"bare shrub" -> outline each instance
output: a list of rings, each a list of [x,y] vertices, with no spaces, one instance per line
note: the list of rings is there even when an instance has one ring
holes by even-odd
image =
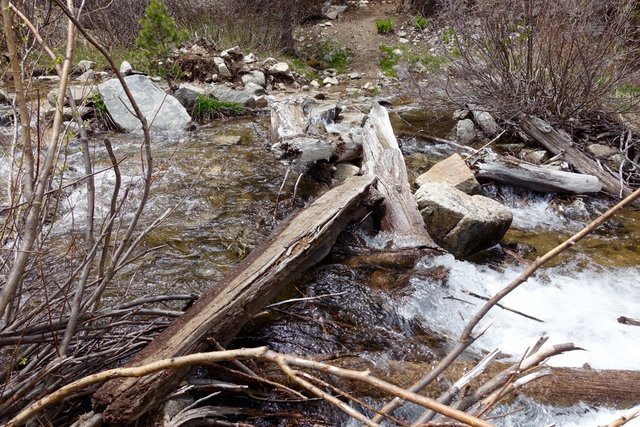
[[[599,0],[479,0],[470,5],[462,0],[450,0],[442,4],[442,22],[449,27],[439,36],[450,60],[445,88],[448,98],[458,104],[474,103],[508,116],[523,112],[550,118],[564,119],[591,110],[617,111],[635,105],[634,100],[624,99],[624,104],[614,97],[616,90],[634,83],[640,66],[636,36],[637,2],[630,0],[615,0],[603,2]]]

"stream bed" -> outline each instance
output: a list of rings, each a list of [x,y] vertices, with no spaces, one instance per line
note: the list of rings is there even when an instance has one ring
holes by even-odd
[[[287,289],[278,299],[319,296],[317,300],[287,304],[261,317],[242,330],[233,346],[267,345],[276,350],[304,355],[334,357],[355,356],[383,368],[391,359],[407,362],[430,362],[442,356],[481,302],[468,293],[492,296],[526,267],[503,252],[504,247],[528,262],[560,243],[606,208],[605,202],[596,199],[556,198],[487,184],[484,191],[511,207],[515,220],[501,247],[495,248],[469,260],[456,260],[450,255],[428,256],[420,260],[415,269],[370,265],[354,266],[335,254]],[[167,293],[201,293],[218,280],[263,240],[281,219],[327,187],[306,177],[296,185],[297,174],[291,173],[268,152],[268,115],[235,120],[219,121],[190,133],[155,139],[152,147],[157,169],[152,196],[143,221],[145,226],[168,209],[175,210],[144,242],[145,248],[161,247],[128,268],[120,278],[122,285],[112,296],[130,298]],[[504,305],[544,321],[540,322],[497,308],[490,313],[496,320],[485,336],[471,348],[477,354],[497,348],[516,360],[543,335],[553,343],[573,342],[586,350],[552,358],[551,365],[613,369],[640,370],[640,328],[617,323],[618,316],[640,318],[640,212],[628,210],[547,267],[505,299]],[[601,425],[618,417],[619,411],[583,405],[560,409],[528,401],[519,400],[499,410],[514,413],[494,421],[502,426],[543,426],[554,422],[559,426]],[[440,136],[451,127],[440,113],[434,123],[432,115],[397,125],[411,179],[454,151],[450,146],[428,142],[419,133]],[[122,165],[123,182],[133,194],[140,189],[140,142],[134,135],[104,134],[92,139],[97,166],[107,168],[110,162],[100,141],[108,136]],[[51,227],[52,236],[66,236],[71,229],[82,229],[82,217],[73,212],[82,206],[85,188],[77,185],[65,192],[63,214]],[[385,246],[367,229],[353,227],[341,237],[335,252]],[[106,215],[114,174],[108,171],[96,175],[99,214]],[[80,148],[70,144],[65,180],[71,182],[82,175]],[[568,205],[583,203],[580,215],[566,215]],[[316,408],[321,414],[349,421],[327,408]],[[282,410],[281,406],[266,404],[261,410]],[[406,415],[416,410],[408,405],[403,411]]]

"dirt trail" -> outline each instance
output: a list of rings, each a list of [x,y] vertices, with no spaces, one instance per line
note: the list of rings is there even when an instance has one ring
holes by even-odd
[[[331,22],[334,26],[323,29],[322,33],[326,38],[335,40],[352,50],[354,56],[352,61],[349,65],[349,69],[354,72],[365,73],[370,77],[376,76],[380,69],[379,65],[381,57],[380,44],[391,44],[395,42],[395,35],[384,36],[377,33],[375,19],[393,18],[397,27],[399,23],[395,15],[399,8],[399,1],[378,1],[370,0],[369,4],[359,7],[351,8],[336,20]]]

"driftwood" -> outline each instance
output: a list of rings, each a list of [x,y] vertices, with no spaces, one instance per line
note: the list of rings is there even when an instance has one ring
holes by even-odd
[[[156,360],[175,357],[199,351],[205,348],[207,339],[212,338],[224,345],[230,341],[241,327],[279,292],[289,282],[302,272],[325,257],[332,247],[338,235],[349,222],[363,217],[366,213],[365,200],[375,179],[372,175],[350,178],[342,185],[328,192],[295,217],[284,224],[264,243],[255,249],[222,281],[206,293],[181,317],[174,322],[130,362],[129,366],[145,364]],[[102,413],[106,423],[129,424],[167,395],[189,370],[179,369],[159,373],[141,378],[131,378],[112,380],[103,385],[93,396],[94,408]]]
[[[572,406],[580,402],[601,406],[627,407],[635,405],[640,401],[640,372],[627,370],[600,370],[560,367],[545,367],[549,374],[528,384],[522,389],[522,393],[539,402],[559,406]],[[394,383],[403,388],[407,388],[433,367],[430,363],[421,363],[393,360],[387,360],[382,365],[365,358],[347,356],[331,359],[328,363],[348,369],[367,370],[377,377]],[[422,393],[430,398],[437,398],[444,390],[444,380],[454,383],[474,366],[470,361],[457,361],[442,376],[443,381],[431,383]],[[493,362],[472,384],[473,388],[491,379],[510,365],[503,362]],[[349,381],[348,386],[357,396],[370,396],[376,398],[384,398],[383,394],[371,387]],[[273,380],[284,380],[276,376]],[[269,372],[270,376],[278,373]]]
[[[347,120],[339,122],[339,118],[342,108],[330,103],[320,103],[310,98],[291,97],[280,99],[272,97],[269,101],[271,110],[272,148],[278,158],[306,166],[317,161],[345,161],[361,157],[360,123],[364,115],[349,113]]]
[[[602,185],[602,191],[611,196],[615,197],[626,196],[632,193],[631,189],[622,183],[617,178],[600,168],[598,164],[583,153],[574,146],[572,141],[562,134],[557,131],[547,122],[537,117],[523,115],[520,118],[520,125],[523,131],[530,137],[555,155],[563,155],[566,161],[578,171],[582,173],[596,176],[600,181]]]
[[[376,187],[383,197],[384,216],[381,221],[381,231],[389,233],[392,240],[392,249],[421,248],[438,248],[427,232],[424,222],[410,188],[405,163],[392,128],[387,111],[379,103],[374,103],[364,127],[363,138],[363,172],[375,175],[378,179]]]
[[[474,165],[478,168],[475,176],[479,179],[487,179],[540,192],[549,192],[579,194],[591,194],[601,192],[602,186],[597,176],[582,174],[572,173],[534,165],[511,157],[486,157]]]

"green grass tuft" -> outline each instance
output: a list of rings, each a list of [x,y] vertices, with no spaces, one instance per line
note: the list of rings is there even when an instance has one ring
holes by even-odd
[[[419,14],[415,16],[414,21],[414,26],[416,30],[423,31],[428,27],[429,23],[429,21],[423,16]]]
[[[391,33],[394,29],[394,22],[391,18],[388,18],[384,19],[377,19],[375,22],[376,28],[378,33],[384,35]]]
[[[237,116],[241,115],[245,112],[245,108],[241,104],[232,102],[221,101],[207,96],[200,95],[197,99],[192,112],[192,117],[197,121],[204,121],[227,116]]]

